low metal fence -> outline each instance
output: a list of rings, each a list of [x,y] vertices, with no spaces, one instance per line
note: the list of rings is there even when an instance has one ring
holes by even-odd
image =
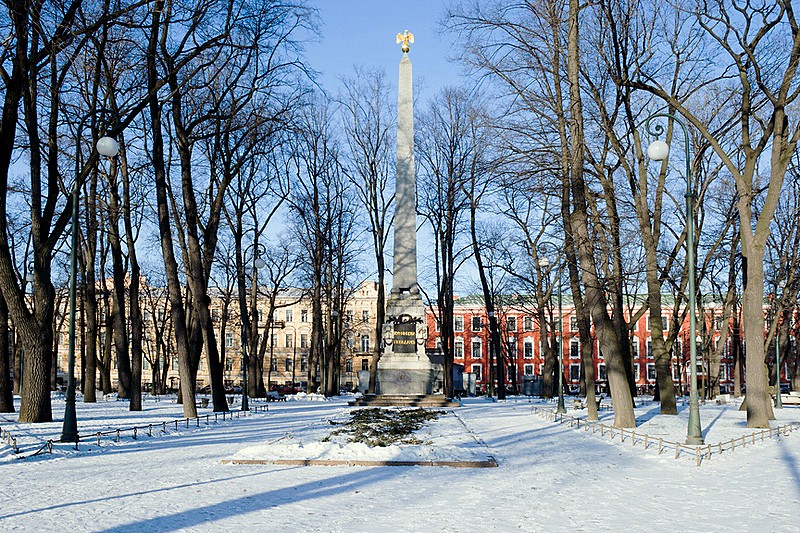
[[[642,443],[645,450],[652,447],[656,449],[659,455],[669,450],[673,450],[675,459],[687,454],[695,460],[696,466],[700,466],[704,460],[710,460],[714,454],[721,454],[725,451],[733,451],[739,448],[744,449],[748,444],[752,445],[775,437],[787,436],[795,430],[800,430],[800,422],[791,422],[777,427],[754,432],[714,444],[696,445],[690,445],[666,440],[661,437],[654,437],[635,429],[619,428],[603,423],[561,413],[557,413],[552,409],[532,406],[532,412],[545,419],[579,429],[583,426],[585,432],[591,430],[593,434],[600,433],[601,437],[609,436],[612,440],[618,436],[621,444],[625,442],[626,438],[630,440],[632,447]]]
[[[196,417],[175,419],[142,425],[136,425],[91,433],[78,437],[78,441],[74,443],[76,451],[80,442],[93,440],[100,447],[104,437],[111,437],[114,442],[118,442],[128,433],[135,440],[142,434],[146,433],[147,437],[153,437],[155,430],[156,436],[168,433],[169,428],[177,431],[180,427],[187,428],[194,427],[198,429],[203,421],[205,426],[222,421],[238,419],[253,413],[268,412],[269,408],[265,405],[256,404],[251,406],[249,411],[239,411],[215,412]],[[30,451],[22,451],[17,444],[17,439],[6,430],[0,427],[0,436],[12,449],[19,458],[29,458],[46,452],[52,454],[54,443],[63,442],[56,439],[48,439],[37,449]]]

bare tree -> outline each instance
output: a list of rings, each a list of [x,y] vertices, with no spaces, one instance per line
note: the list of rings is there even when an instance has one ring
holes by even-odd
[[[469,214],[470,203],[465,191],[468,187],[473,144],[470,134],[469,96],[462,90],[449,88],[443,90],[420,116],[419,124],[420,140],[416,145],[420,169],[418,210],[430,226],[434,238],[435,248],[434,266],[437,289],[435,303],[438,310],[437,318],[440,327],[444,360],[444,392],[447,397],[454,396],[452,375],[454,339],[454,287],[456,274],[469,256],[471,244],[466,238],[466,218]],[[498,381],[502,384],[502,360],[498,358]],[[502,346],[498,343],[494,348],[499,351]]]
[[[758,4],[720,1],[705,2],[695,14],[696,24],[707,38],[706,49],[710,64],[704,75],[696,77],[698,85],[716,87],[725,94],[732,89],[730,119],[738,126],[741,136],[737,143],[729,144],[714,133],[680,96],[660,76],[661,61],[638,65],[636,77],[624,81],[660,97],[691,123],[707,141],[735,180],[738,198],[742,253],[747,262],[747,282],[744,290],[743,309],[744,335],[747,348],[747,409],[748,427],[759,428],[768,427],[773,414],[769,395],[763,338],[764,253],[790,159],[800,138],[800,125],[791,123],[792,104],[798,99],[797,74],[800,63],[800,35],[792,1],[783,0]],[[759,172],[761,162],[769,158],[770,180],[764,185]],[[776,53],[780,42],[789,53]],[[765,189],[764,200],[754,207]],[[737,81],[735,89],[729,88],[732,79]]]
[[[374,394],[376,390],[377,369],[382,353],[382,339],[386,305],[385,286],[385,256],[390,227],[393,221],[392,208],[395,195],[389,192],[393,170],[393,159],[391,152],[393,144],[394,121],[389,110],[387,85],[383,71],[367,72],[356,69],[355,77],[344,82],[345,92],[343,103],[345,115],[343,122],[348,146],[349,166],[346,171],[357,191],[361,203],[365,210],[372,236],[372,249],[375,259],[377,278],[376,322],[374,336],[377,340],[372,348],[368,393]]]

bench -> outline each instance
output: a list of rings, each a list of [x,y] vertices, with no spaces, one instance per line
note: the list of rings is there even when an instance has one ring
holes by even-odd
[[[781,401],[783,405],[800,405],[800,392],[793,391],[787,394],[781,394]]]
[[[586,404],[581,400],[579,399],[575,399],[573,409],[578,410],[586,408]],[[596,405],[598,412],[601,408],[601,403],[604,398],[604,396],[602,395],[596,398]]]
[[[268,402],[277,401],[287,401],[286,396],[280,394],[276,391],[267,391],[266,399]]]

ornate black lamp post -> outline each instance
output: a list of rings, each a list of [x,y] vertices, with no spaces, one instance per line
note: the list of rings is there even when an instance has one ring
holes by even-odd
[[[556,413],[566,413],[563,390],[563,317],[562,294],[561,272],[559,264],[557,271],[557,293],[559,314],[558,337],[558,358],[559,378],[558,389],[559,387],[558,403]],[[549,248],[558,258],[559,252],[558,246],[551,242],[544,241],[539,244],[538,248],[543,249]],[[549,268],[550,264],[549,258],[545,254],[539,261],[539,265],[545,269]]]
[[[62,442],[78,442],[77,420],[76,413],[75,353],[76,292],[77,264],[78,230],[79,196],[81,177],[79,165],[80,158],[76,156],[76,180],[72,190],[72,216],[70,265],[70,303],[68,349],[68,370],[65,411],[61,437]],[[108,109],[98,109],[88,113],[80,120],[77,130],[77,144],[79,149],[82,130],[87,120],[98,115],[101,131],[107,132],[119,122],[118,117]],[[95,148],[100,155],[112,158],[119,154],[119,143],[113,138],[105,134],[97,142]]]
[[[690,323],[690,408],[686,444],[695,445],[702,445],[704,441],[701,428],[699,410],[699,399],[697,387],[697,356],[696,339],[697,335],[696,294],[694,215],[694,197],[692,189],[688,131],[684,123],[674,115],[661,113],[650,115],[645,121],[646,131],[657,138],[664,133],[664,126],[651,123],[653,119],[658,118],[671,119],[682,128],[684,135],[685,158],[686,200],[686,216],[688,281],[687,285]],[[669,156],[669,146],[663,141],[657,139],[648,146],[647,153],[648,157],[655,161],[663,161]]]

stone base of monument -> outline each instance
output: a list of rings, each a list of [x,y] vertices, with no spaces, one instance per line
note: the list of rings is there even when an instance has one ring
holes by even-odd
[[[377,372],[377,395],[421,395],[432,394],[436,388],[436,382],[439,375],[426,356],[424,361],[417,361],[417,357],[413,356],[414,361],[403,361],[407,358],[389,355],[380,361]]]
[[[461,403],[456,400],[451,400],[440,394],[421,394],[419,395],[367,395],[361,398],[347,403],[351,406],[390,407],[460,407]]]

